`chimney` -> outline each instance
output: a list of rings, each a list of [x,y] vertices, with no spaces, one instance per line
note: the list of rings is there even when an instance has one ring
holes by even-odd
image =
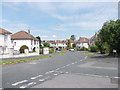
[[[28,27],[28,32],[30,35],[30,27]]]
[[[28,30],[29,35],[30,34],[30,30]]]

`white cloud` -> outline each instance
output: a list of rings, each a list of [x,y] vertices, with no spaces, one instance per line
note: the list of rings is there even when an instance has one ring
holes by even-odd
[[[56,35],[52,35],[53,38],[57,38],[57,36]]]
[[[10,20],[2,19],[1,18],[0,23],[8,23],[9,21]]]

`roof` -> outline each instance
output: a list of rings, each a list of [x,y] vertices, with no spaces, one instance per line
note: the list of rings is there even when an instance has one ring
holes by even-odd
[[[2,28],[0,28],[0,34],[12,34],[12,33]]]
[[[11,34],[11,39],[14,39],[12,40],[17,39],[26,39],[39,40],[27,32],[25,31],[20,31],[16,33],[12,35]]]
[[[99,39],[96,33],[95,35],[93,35],[90,39],[90,40],[95,41]]]
[[[75,42],[77,43],[88,43],[89,39],[84,37],[80,37],[78,41]]]

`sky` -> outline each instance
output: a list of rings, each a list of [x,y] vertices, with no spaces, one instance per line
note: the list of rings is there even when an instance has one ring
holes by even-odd
[[[0,17],[0,27],[1,27],[13,33],[23,30],[27,31],[30,29],[32,35],[36,36],[40,36],[42,39],[43,40],[65,40],[69,38],[70,38],[71,35],[75,35],[77,39],[80,37],[85,37],[89,38],[95,34],[96,31],[97,33],[99,29],[100,30],[104,22],[111,20],[116,20],[118,17],[118,3],[116,2],[2,2],[0,5],[2,5],[1,13],[2,17]]]

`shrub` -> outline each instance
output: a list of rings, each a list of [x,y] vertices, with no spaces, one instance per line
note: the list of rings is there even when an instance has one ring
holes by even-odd
[[[91,46],[90,49],[91,52],[97,52],[98,51],[98,47],[95,45],[93,46]]]
[[[88,48],[83,47],[79,50],[88,51]]]
[[[50,53],[54,53],[54,51],[55,53],[54,48],[51,48],[49,52]]]

